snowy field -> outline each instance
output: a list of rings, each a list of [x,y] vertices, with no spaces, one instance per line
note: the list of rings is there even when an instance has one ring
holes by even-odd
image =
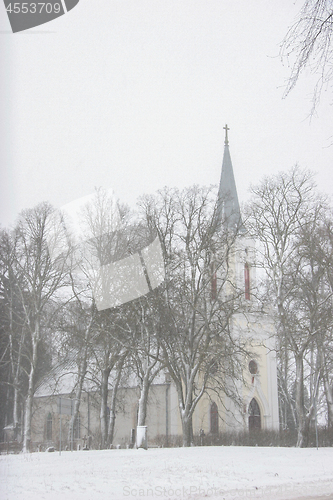
[[[309,449],[245,447],[199,447],[187,448],[136,450],[83,451],[71,452],[38,453],[0,456],[0,500],[116,500],[141,498],[148,499],[183,500],[196,499],[271,499],[326,498],[333,499],[333,448]]]

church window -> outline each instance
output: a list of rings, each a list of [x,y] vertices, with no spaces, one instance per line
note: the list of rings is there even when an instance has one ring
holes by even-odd
[[[261,414],[258,402],[255,398],[253,398],[250,403],[248,411],[249,415],[249,431],[253,431],[262,429],[261,428]]]
[[[211,298],[212,300],[216,300],[217,298],[217,283],[216,266],[214,262],[213,262],[211,266]]]
[[[52,439],[52,424],[53,422],[52,415],[50,412],[47,417],[46,426],[46,439],[49,441],[53,440]]]
[[[218,434],[219,421],[218,408],[216,403],[214,401],[211,405],[210,410],[210,432],[213,434]]]
[[[245,263],[244,270],[245,289],[245,298],[246,300],[250,300],[250,269],[248,263]]]
[[[258,366],[255,360],[251,360],[249,363],[249,370],[252,375],[254,375],[258,373]]]

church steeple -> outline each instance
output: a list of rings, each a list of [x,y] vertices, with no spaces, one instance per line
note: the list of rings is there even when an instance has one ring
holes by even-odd
[[[217,215],[217,225],[219,229],[224,224],[230,229],[239,229],[244,231],[244,227],[242,222],[240,209],[237,192],[229,148],[228,131],[230,130],[226,124],[224,128],[225,132],[224,152],[220,182],[218,194]]]

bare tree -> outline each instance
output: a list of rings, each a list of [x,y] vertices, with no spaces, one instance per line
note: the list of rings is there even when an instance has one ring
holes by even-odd
[[[32,408],[36,379],[40,365],[43,361],[41,354],[42,341],[47,334],[54,311],[58,306],[60,288],[65,285],[64,278],[66,274],[64,265],[56,266],[51,262],[46,243],[47,221],[52,211],[48,204],[44,203],[22,213],[17,227],[18,251],[15,256],[15,266],[23,280],[17,280],[17,276],[13,276],[22,314],[22,324],[24,323],[29,344],[29,350],[26,354],[28,361],[28,385],[25,403],[24,436],[23,445],[24,451],[30,451]]]
[[[313,94],[313,113],[320,99],[321,93],[324,87],[332,80],[333,71],[333,6],[331,0],[306,0],[300,12],[296,21],[291,27],[282,43],[281,50],[282,59],[292,59],[291,74],[286,89],[285,96],[295,87],[301,73],[307,68],[312,72],[319,75]]]
[[[148,296],[138,299],[132,306],[132,333],[129,345],[130,349],[130,357],[132,369],[136,376],[138,381],[140,394],[138,404],[138,412],[137,425],[142,426],[146,425],[148,399],[151,386],[162,367],[160,359],[160,338],[161,330],[158,292],[152,292]]]
[[[87,333],[93,331],[94,349],[85,349],[81,356],[85,369],[80,371],[84,377],[89,361],[98,383],[101,395],[100,406],[101,447],[105,448],[112,443],[115,420],[115,409],[117,393],[124,364],[128,351],[126,344],[126,335],[129,330],[127,325],[126,310],[123,306],[121,301],[114,300],[117,292],[121,293],[129,284],[121,273],[116,276],[110,270],[115,265],[130,255],[133,245],[133,229],[130,223],[131,215],[129,209],[125,206],[120,205],[111,193],[100,188],[95,193],[87,202],[80,206],[75,213],[67,213],[67,220],[70,226],[71,218],[77,221],[73,231],[81,238],[73,238],[73,245],[72,249],[74,264],[77,271],[73,284],[73,290],[77,300],[81,302],[81,292],[74,291],[82,278],[90,292],[89,302],[94,310],[94,314]],[[109,380],[111,372],[115,372],[112,394],[110,416],[108,421]],[[85,336],[84,345],[91,342],[91,332],[88,339]],[[89,351],[89,359],[85,358]]]
[[[160,347],[159,342],[159,312],[158,301],[155,291],[151,290],[146,296],[142,296],[112,309],[108,310],[109,319],[105,328],[104,341],[109,343],[109,350],[104,350],[108,355],[109,362],[104,363],[108,376],[115,369],[111,403],[108,439],[108,444],[111,444],[112,440],[115,417],[115,399],[122,369],[126,362],[127,370],[133,373],[137,377],[140,394],[138,404],[138,425],[143,426],[146,422],[149,391],[152,384],[161,367],[159,356]],[[155,238],[157,234],[150,234],[149,229],[142,224],[136,223],[128,227],[124,234],[126,243],[125,247],[129,255],[142,255],[141,251],[148,247]],[[147,280],[148,270],[144,267]],[[126,251],[122,256],[126,255]]]
[[[325,339],[327,335],[327,328],[330,324],[332,311],[330,297],[323,285],[323,268],[321,264],[316,262],[314,256],[314,248],[316,244],[312,227],[320,222],[314,220],[311,228],[303,232],[306,239],[300,242],[297,270],[293,278],[293,285],[289,290],[289,294],[285,301],[284,311],[285,315],[284,321],[288,324],[288,345],[294,356],[296,375],[295,379],[296,399],[295,403],[298,426],[298,446],[308,446],[310,424],[316,416],[316,410],[324,365],[321,346],[325,343]],[[306,401],[305,394],[308,396]]]
[[[4,391],[6,395],[2,408],[5,409],[4,416],[3,426],[7,424],[7,418],[9,418],[17,434],[21,423],[21,415],[22,405],[24,398],[24,388],[26,384],[26,379],[23,364],[27,368],[24,357],[27,347],[25,322],[22,323],[22,311],[18,295],[17,280],[23,285],[23,281],[19,269],[17,269],[16,262],[18,250],[18,240],[16,231],[2,231],[0,238],[0,257],[1,313],[1,356],[0,365],[2,374],[1,378]]]
[[[332,339],[333,341],[333,326],[332,315],[333,301],[332,297],[333,291],[333,275],[332,271],[333,255],[333,238],[332,215],[329,211],[327,216],[318,224],[312,229],[311,233],[306,233],[304,239],[307,244],[312,243],[312,259],[315,265],[321,270],[320,283],[321,308],[317,308],[317,313],[323,321],[322,326],[322,330],[317,337],[317,344],[318,354],[321,360],[322,377],[327,408],[328,420],[328,425],[331,429],[333,425],[333,380],[332,376],[333,360]]]
[[[309,424],[312,417],[318,394],[322,363],[316,347],[316,342],[323,330],[323,320],[327,325],[326,298],[321,296],[322,289],[320,283],[323,273],[321,265],[314,261],[314,246],[316,242],[310,236],[321,221],[325,210],[325,204],[317,197],[311,174],[296,167],[289,172],[267,178],[258,186],[252,188],[253,197],[249,209],[248,227],[260,243],[258,264],[264,271],[268,279],[266,293],[271,292],[277,309],[279,340],[279,375],[285,379],[279,383],[283,390],[284,402],[289,402],[288,391],[288,383],[291,354],[295,368],[294,379],[296,392],[295,404],[298,432],[297,447],[306,445],[308,438]],[[305,382],[304,363],[309,354],[311,359],[307,365],[310,372],[311,387],[310,404],[307,409],[304,399]]]
[[[231,268],[228,264],[232,258],[233,248],[237,235],[237,231],[216,233],[217,223],[215,215],[216,197],[212,189],[195,187],[181,191],[166,189],[155,196],[141,199],[141,205],[148,227],[153,227],[158,233],[163,247],[166,269],[166,278],[164,286],[160,291],[160,326],[163,332],[161,339],[162,360],[175,384],[178,396],[178,403],[183,431],[183,446],[189,446],[192,441],[192,419],[195,408],[208,387],[213,372],[217,378],[217,372],[213,368],[218,364],[220,368],[227,365],[227,359],[236,361],[237,342],[232,337],[230,325],[232,314],[236,312],[240,295],[236,285],[231,278]],[[212,296],[212,276],[215,272],[219,274],[216,296]],[[221,379],[225,378],[226,373],[220,373]],[[231,352],[236,355],[230,357]]]
[[[116,417],[116,411],[117,399],[118,391],[123,373],[123,371],[128,355],[128,350],[125,348],[118,358],[115,368],[114,372],[115,372],[112,389],[112,393],[110,403],[110,413],[108,425],[107,443],[109,447],[113,442],[115,425]]]
[[[67,357],[75,361],[75,381],[73,389],[74,401],[73,409],[68,429],[68,434],[67,439],[70,444],[73,440],[73,431],[78,421],[83,388],[92,356],[94,343],[94,338],[96,337],[95,320],[97,312],[96,308],[93,302],[84,301],[76,292],[76,298],[68,304],[64,317],[61,322],[61,329],[66,338],[61,341],[65,347]]]
[[[124,365],[128,352],[126,341],[128,333],[125,322],[120,312],[116,309],[108,309],[103,311],[98,312],[95,319],[95,327],[96,335],[94,340],[94,344],[93,354],[94,358],[92,370],[94,370],[101,397],[100,410],[101,448],[103,449],[112,443],[116,416],[115,412],[117,397],[117,393]],[[109,407],[109,397],[110,375],[113,374],[113,381],[111,402]],[[108,407],[110,411],[108,416]]]
[[[99,188],[90,203],[83,207],[81,221],[90,237],[86,244],[85,252],[82,253],[80,266],[85,270],[93,268],[102,269],[127,257],[131,251],[133,240],[133,229],[131,225],[131,214],[128,208],[115,200],[113,195]],[[126,319],[126,311],[120,302],[117,308],[106,302],[106,308],[97,312],[95,324],[96,336],[95,354],[96,364],[100,377],[101,406],[100,411],[101,437],[101,447],[105,448],[112,443],[116,416],[115,412],[117,393],[124,364],[128,351],[125,340],[128,331]],[[115,372],[114,382],[112,392],[109,420],[108,414],[109,381],[110,373]],[[101,290],[101,295],[107,295],[114,285],[107,280],[102,280],[106,290]],[[104,271],[104,276],[108,277],[108,271]],[[119,285],[121,287],[122,276],[120,276]],[[94,259],[98,264],[93,264]],[[88,275],[92,273],[88,271]]]

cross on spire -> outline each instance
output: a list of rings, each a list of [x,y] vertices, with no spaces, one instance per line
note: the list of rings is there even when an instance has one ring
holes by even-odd
[[[225,141],[221,175],[218,195],[217,218],[217,226],[220,231],[222,225],[231,229],[239,229],[239,231],[245,231],[242,222],[240,208],[237,193],[232,164],[230,154],[228,136],[229,127],[226,124],[223,128],[225,131]]]
[[[228,137],[228,132],[230,129],[227,125],[226,123],[225,127],[222,128],[225,130],[225,145],[228,145],[229,144]]]

